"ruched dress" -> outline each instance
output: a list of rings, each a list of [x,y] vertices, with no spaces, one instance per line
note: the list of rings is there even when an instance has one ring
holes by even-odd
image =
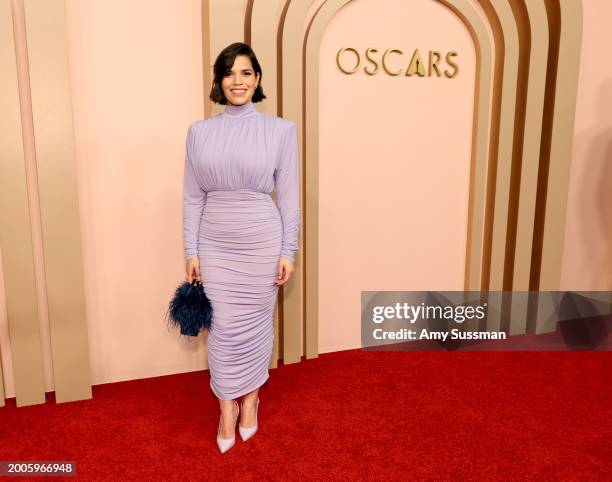
[[[198,255],[203,287],[212,304],[213,312],[212,326],[208,336],[208,361],[211,389],[218,399],[226,400],[235,399],[260,387],[268,380],[274,339],[273,318],[279,288],[276,284],[279,259],[283,256],[293,261],[298,247],[298,234],[301,216],[299,203],[300,193],[297,134],[295,122],[258,111],[253,101],[240,105],[227,104],[223,112],[191,123],[187,131],[183,194],[183,227],[185,260]],[[276,204],[269,194],[275,192]]]

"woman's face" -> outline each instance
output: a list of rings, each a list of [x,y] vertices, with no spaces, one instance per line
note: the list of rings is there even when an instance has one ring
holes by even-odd
[[[225,77],[222,79],[221,86],[225,96],[229,103],[236,105],[240,105],[250,101],[258,85],[259,79],[259,74],[255,74],[249,57],[244,55],[237,55],[230,72],[226,73]]]

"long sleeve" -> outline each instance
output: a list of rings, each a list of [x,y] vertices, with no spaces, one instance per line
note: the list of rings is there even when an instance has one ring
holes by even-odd
[[[184,245],[184,252],[185,260],[198,255],[198,243],[200,222],[206,198],[206,193],[199,184],[196,178],[193,163],[193,123],[188,130],[185,149],[185,159],[183,189],[183,223]]]
[[[298,249],[298,235],[301,218],[300,205],[300,188],[298,158],[298,145],[296,127],[294,122],[290,121],[290,125],[284,134],[280,148],[280,156],[274,176],[276,197],[283,224],[283,234],[281,255],[293,261],[295,253]]]

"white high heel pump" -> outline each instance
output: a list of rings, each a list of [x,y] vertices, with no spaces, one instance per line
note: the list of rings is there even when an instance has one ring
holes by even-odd
[[[219,435],[221,427],[221,419],[219,422],[217,434],[217,443],[219,450],[223,453],[230,449],[235,443],[235,435],[231,438],[228,439],[222,438]],[[236,400],[232,400],[238,409],[238,411],[234,420],[234,428],[240,412],[240,409]]]
[[[258,397],[256,404],[256,422],[254,427],[247,427],[249,428],[242,427],[239,423],[239,427],[238,425],[240,435],[243,441],[245,441],[251,437],[257,432],[258,428],[258,413],[259,399]],[[244,403],[241,403],[241,409],[243,404]]]

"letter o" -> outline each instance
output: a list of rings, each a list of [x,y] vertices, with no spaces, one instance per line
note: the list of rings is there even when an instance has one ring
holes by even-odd
[[[357,50],[353,48],[349,47],[342,47],[338,52],[336,57],[336,61],[339,68],[342,72],[346,74],[350,74],[355,73],[358,69],[360,65],[361,61],[360,56]],[[353,70],[351,71],[345,70],[342,66],[340,62],[340,55],[346,51],[351,51],[355,53],[357,57],[357,64]]]

